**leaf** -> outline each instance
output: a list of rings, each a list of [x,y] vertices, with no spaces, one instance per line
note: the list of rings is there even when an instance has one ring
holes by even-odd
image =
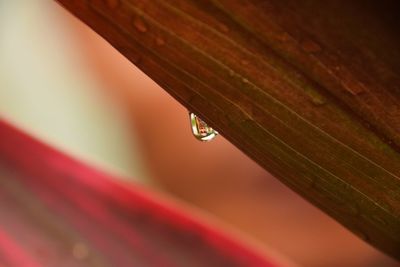
[[[136,0],[83,1],[75,0],[57,0],[65,7],[105,38],[117,49],[191,111],[198,115],[235,145],[283,182],[368,242],[400,260],[400,77],[399,22],[397,1],[357,1],[236,0],[156,1]]]

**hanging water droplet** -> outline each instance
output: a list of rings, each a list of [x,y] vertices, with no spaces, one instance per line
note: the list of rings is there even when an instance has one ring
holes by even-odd
[[[195,138],[201,141],[210,141],[215,138],[218,134],[219,133],[209,126],[201,119],[198,116],[191,112],[189,112],[191,127],[192,132]]]

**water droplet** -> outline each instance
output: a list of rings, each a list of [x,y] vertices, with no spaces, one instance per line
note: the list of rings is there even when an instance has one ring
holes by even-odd
[[[74,244],[72,248],[72,253],[73,257],[79,260],[83,260],[87,258],[89,255],[89,251],[88,247],[84,244],[80,242],[79,242],[75,244]]]
[[[112,9],[115,9],[119,6],[120,2],[119,0],[105,0],[106,4]]]
[[[321,106],[325,104],[326,104],[326,99],[323,97],[317,96],[315,97],[310,97],[312,103],[317,106]]]
[[[163,38],[159,37],[157,37],[156,40],[156,44],[159,46],[163,46],[165,44],[165,40]]]
[[[306,90],[306,92],[309,97],[309,98],[313,104],[317,106],[321,106],[325,104],[326,104],[327,100],[325,96],[321,95],[319,92],[312,90],[308,89],[310,90]]]
[[[198,116],[191,112],[189,112],[190,121],[191,125],[192,132],[195,138],[201,141],[210,141],[214,139],[218,134],[219,133],[209,126],[201,119]]]
[[[133,24],[136,29],[140,32],[143,33],[147,32],[147,30],[148,30],[146,25],[143,21],[143,20],[138,17],[135,17],[133,21]]]
[[[351,94],[351,95],[356,96],[364,92],[364,88],[362,84],[358,83],[350,83],[352,84],[345,83],[344,86],[345,90]]]
[[[309,39],[305,39],[307,40],[303,40],[300,45],[303,50],[304,51],[308,53],[313,53],[320,52],[322,49],[320,45],[314,41]]]

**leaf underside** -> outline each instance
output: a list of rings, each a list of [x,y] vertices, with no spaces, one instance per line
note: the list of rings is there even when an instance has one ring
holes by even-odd
[[[190,110],[201,116],[206,122],[276,177],[365,240],[400,260],[400,59],[399,8],[395,1],[275,0],[197,0],[155,1],[139,0],[57,0],[64,6],[92,28]]]

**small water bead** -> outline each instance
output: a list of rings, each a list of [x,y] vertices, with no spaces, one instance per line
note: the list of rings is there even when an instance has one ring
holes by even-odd
[[[135,17],[133,21],[133,24],[136,29],[140,32],[143,33],[147,32],[148,29],[146,25],[141,18],[137,17]]]
[[[346,82],[342,82],[342,86],[343,85],[345,90],[349,93],[354,96],[357,96],[365,92],[363,84],[355,82],[354,83]]]
[[[312,103],[316,106],[321,106],[326,104],[327,102],[327,100],[325,96],[324,96],[320,93],[319,92],[312,89],[306,89],[306,91],[305,91]]]
[[[326,104],[327,101],[326,100],[324,97],[316,96],[311,96],[310,98],[312,103],[317,106],[321,106]]]
[[[213,140],[218,134],[219,133],[209,126],[201,119],[198,116],[191,112],[189,112],[190,121],[191,125],[191,129],[194,136],[197,140],[204,141],[204,142]]]

